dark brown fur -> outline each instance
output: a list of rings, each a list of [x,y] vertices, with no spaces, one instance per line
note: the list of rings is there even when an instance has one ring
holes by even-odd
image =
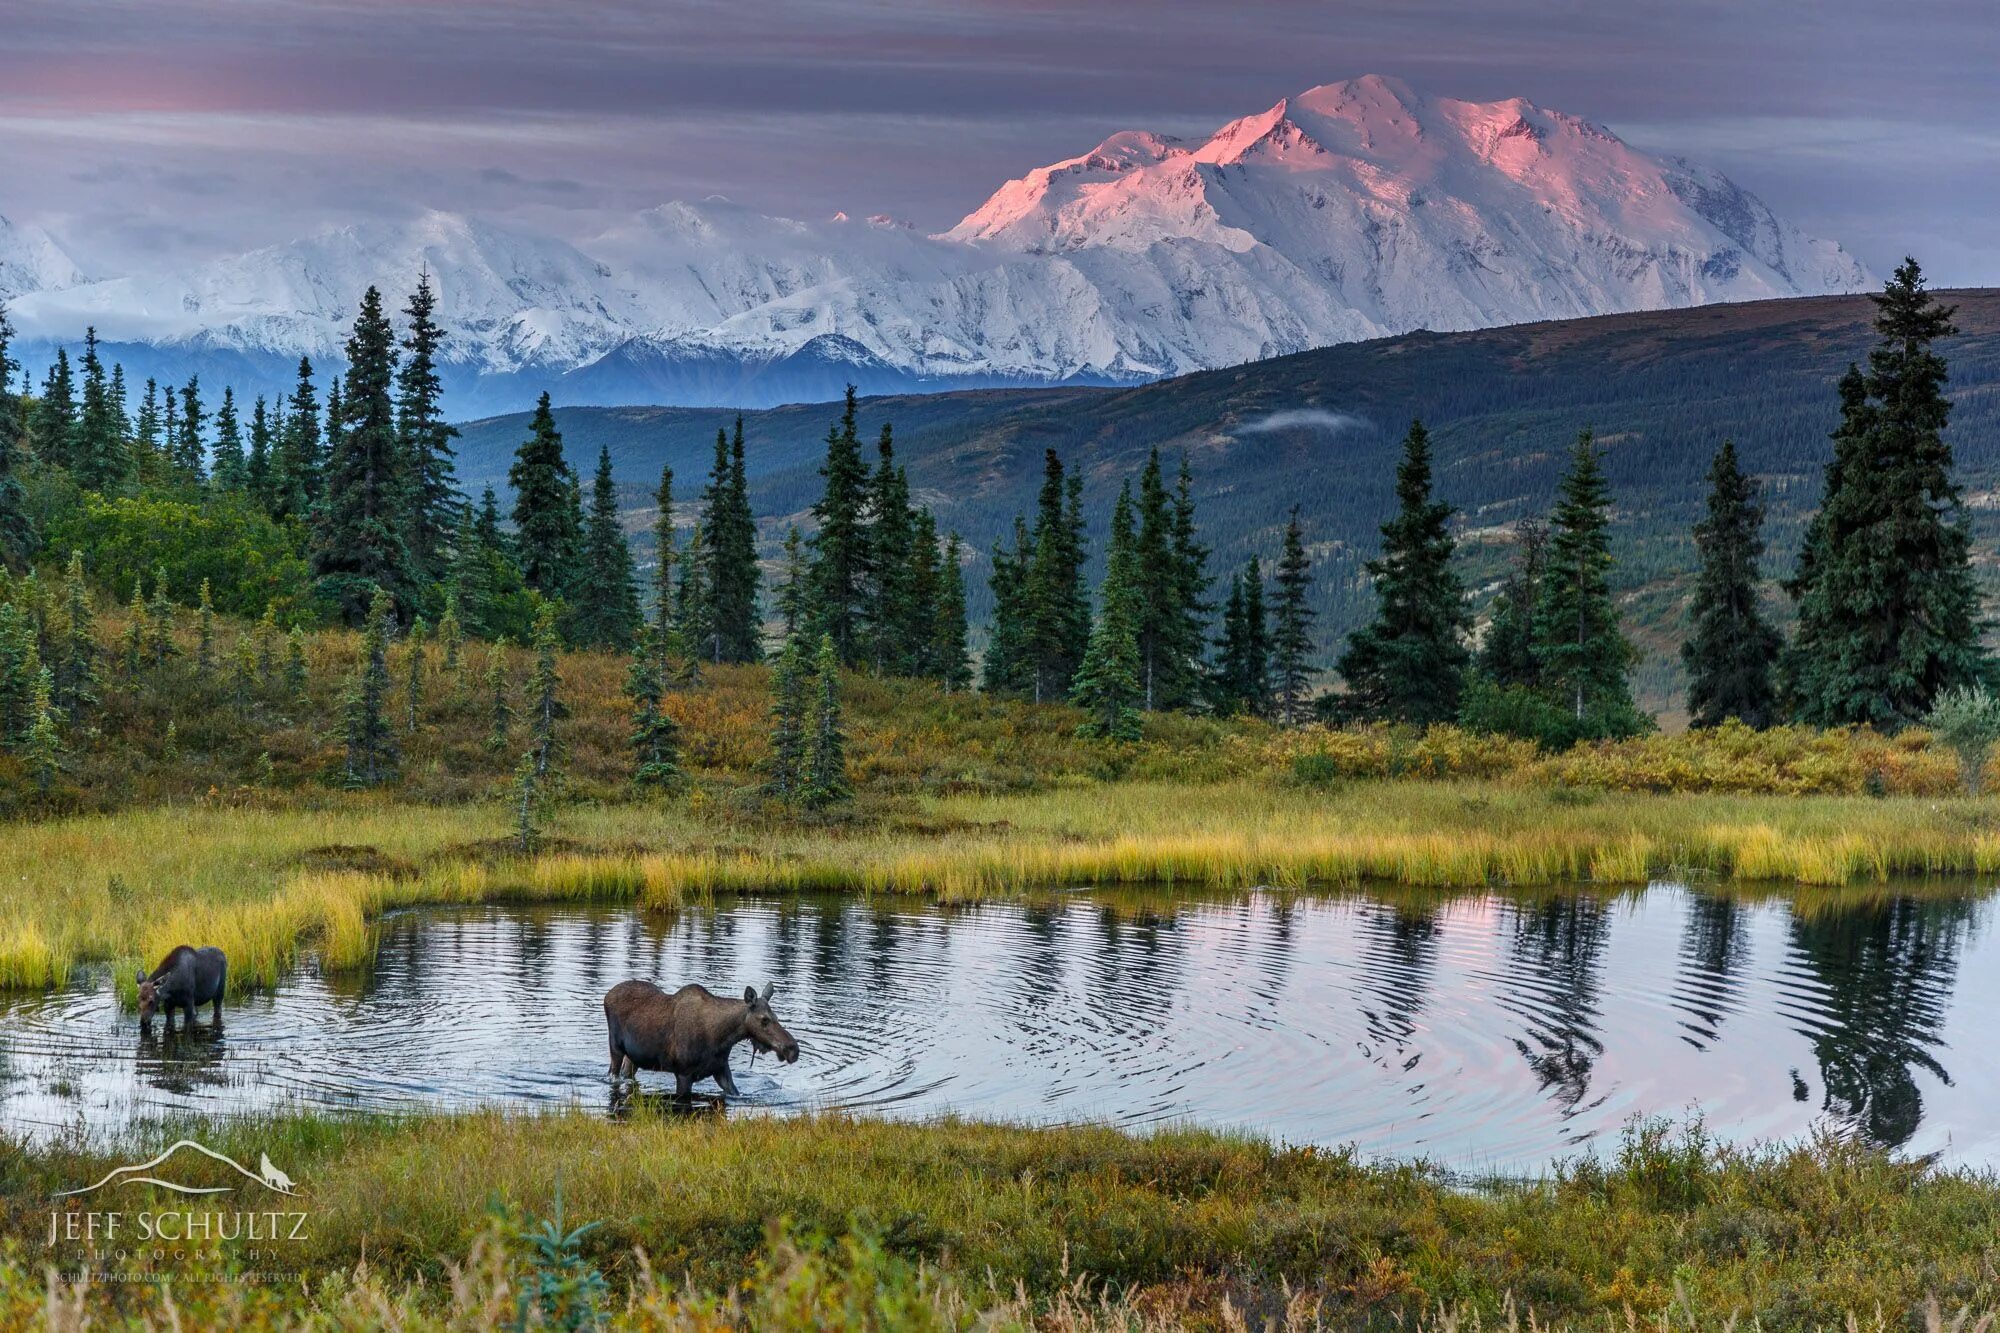
[[[165,1011],[167,1028],[172,1029],[175,1009],[183,1011],[189,1024],[193,1024],[195,1006],[213,1001],[212,1019],[220,1022],[223,992],[226,984],[227,962],[222,950],[211,946],[197,948],[183,944],[172,949],[150,975],[142,971],[136,974],[141,1024],[149,1025],[155,1011]]]
[[[761,995],[747,987],[741,1000],[725,999],[694,983],[669,994],[650,982],[630,979],[610,989],[604,1000],[610,1046],[610,1074],[615,1078],[629,1076],[641,1068],[674,1073],[677,1097],[687,1098],[695,1082],[712,1076],[727,1096],[739,1094],[728,1067],[731,1050],[746,1039],[758,1050],[776,1053],[781,1063],[796,1061],[800,1047],[772,1012],[768,1001],[774,986],[768,983]]]

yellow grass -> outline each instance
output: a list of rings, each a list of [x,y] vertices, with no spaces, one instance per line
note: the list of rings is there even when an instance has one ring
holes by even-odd
[[[177,942],[214,943],[229,952],[235,983],[269,983],[309,944],[333,967],[366,962],[372,947],[368,922],[388,907],[431,902],[618,899],[666,909],[720,892],[821,890],[979,898],[1051,887],[1154,884],[1190,888],[1398,885],[1424,889],[1632,882],[1683,871],[1820,887],[2000,869],[2000,809],[1973,799],[1603,795],[1594,797],[1482,783],[1354,783],[1330,794],[1249,779],[1198,786],[1163,783],[1083,784],[1037,793],[916,798],[873,821],[819,827],[753,822],[723,802],[579,807],[562,816],[552,851],[530,859],[507,854],[505,812],[495,807],[414,808],[358,798],[321,811],[162,809],[10,827],[0,853],[0,985],[60,984],[79,960],[155,961]]]

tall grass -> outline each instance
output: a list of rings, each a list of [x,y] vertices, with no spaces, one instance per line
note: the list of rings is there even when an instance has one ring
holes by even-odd
[[[0,985],[60,984],[80,960],[152,963],[178,942],[213,943],[229,952],[234,983],[269,983],[309,944],[336,967],[368,958],[370,918],[391,907],[432,902],[622,899],[666,909],[722,892],[810,890],[925,894],[964,900],[1055,887],[1141,884],[1185,888],[1393,885],[1427,889],[1637,882],[1667,872],[1828,886],[2000,869],[2000,832],[1988,801],[1801,797],[1592,795],[1482,783],[1353,783],[1328,793],[1247,779],[1196,786],[1155,782],[1078,785],[1025,794],[916,797],[871,817],[820,826],[771,820],[722,802],[582,806],[565,814],[546,853],[529,859],[512,854],[500,807],[413,808],[360,797],[317,810],[159,809],[12,827],[0,849]]]
[[[1724,1328],[1922,1327],[1927,1308],[2000,1308],[1990,1240],[2000,1227],[2000,1180],[1933,1170],[1829,1140],[1783,1149],[1718,1149],[1693,1126],[1636,1126],[1609,1156],[1574,1161],[1548,1180],[1469,1187],[1422,1166],[1362,1163],[1350,1154],[1177,1129],[1136,1137],[1100,1127],[1041,1129],[957,1122],[661,1115],[642,1106],[623,1122],[586,1115],[240,1120],[162,1126],[125,1144],[40,1146],[0,1155],[0,1218],[17,1236],[45,1229],[49,1195],[184,1134],[246,1162],[266,1154],[296,1181],[310,1236],[281,1257],[308,1280],[262,1289],[182,1280],[170,1294],[142,1285],[48,1294],[39,1264],[65,1256],[0,1252],[0,1324],[16,1328],[61,1305],[72,1329],[151,1317],[154,1327],[506,1328],[538,1259],[517,1242],[527,1219],[554,1215],[559,1189],[565,1225],[598,1224],[577,1240],[577,1261],[607,1278],[615,1328],[1355,1328],[1359,1327]],[[135,1193],[124,1206],[184,1210],[187,1199]],[[190,1160],[181,1170],[219,1174],[228,1168]]]

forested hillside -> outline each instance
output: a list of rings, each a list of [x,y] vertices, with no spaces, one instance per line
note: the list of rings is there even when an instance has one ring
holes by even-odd
[[[1391,509],[1395,453],[1406,421],[1420,415],[1431,427],[1440,497],[1457,506],[1468,580],[1483,600],[1502,561],[1510,523],[1546,510],[1569,442],[1584,425],[1597,430],[1617,506],[1615,537],[1628,620],[1645,653],[1638,680],[1643,701],[1658,708],[1677,703],[1675,652],[1708,460],[1721,439],[1732,437],[1770,502],[1768,574],[1789,572],[1804,518],[1816,502],[1837,409],[1835,379],[1870,344],[1873,307],[1865,297],[1827,297],[1598,318],[1443,335],[1425,333],[1343,346],[1132,388],[998,391],[863,399],[866,428],[891,420],[917,496],[967,539],[975,561],[967,580],[975,617],[986,613],[987,555],[1017,513],[1031,507],[1048,446],[1084,471],[1088,512],[1103,523],[1120,482],[1138,471],[1150,445],[1191,458],[1204,538],[1215,547],[1214,569],[1231,570],[1252,554],[1275,559],[1289,507],[1300,504],[1312,548],[1327,656],[1371,605],[1359,571]],[[2000,456],[2000,290],[1947,292],[1963,333],[1943,345],[1952,367],[1952,440],[1979,532],[1977,563],[1992,586]],[[696,408],[577,408],[557,412],[573,464],[586,468],[605,445],[638,507],[664,460],[689,479],[705,470],[716,429],[734,414]],[[815,403],[748,414],[750,488],[768,549],[817,496],[824,435],[838,407]],[[507,416],[467,425],[460,458],[468,485],[501,480],[527,419]]]

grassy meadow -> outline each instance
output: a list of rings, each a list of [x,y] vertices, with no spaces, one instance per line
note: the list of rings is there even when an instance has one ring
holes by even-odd
[[[18,1246],[0,1255],[0,1324],[10,1328],[204,1327],[349,1329],[658,1328],[1059,1329],[1922,1328],[1934,1302],[1941,1317],[2000,1308],[1990,1240],[2000,1226],[2000,1184],[1988,1177],[1939,1172],[1833,1142],[1750,1152],[1714,1148],[1695,1125],[1638,1127],[1603,1156],[1573,1159],[1545,1181],[1467,1184],[1420,1165],[1368,1165],[1343,1154],[1185,1129],[1134,1136],[1103,1128],[1032,1129],[990,1124],[664,1114],[641,1107],[623,1122],[587,1115],[245,1120],[178,1128],[246,1161],[268,1152],[298,1180],[298,1199],[274,1205],[308,1212],[307,1239],[281,1248],[269,1266],[308,1276],[267,1286],[53,1284],[39,1270],[47,1255]],[[46,1233],[49,1194],[125,1160],[116,1149],[52,1146],[0,1159],[9,1235]],[[570,1245],[536,1244],[532,1235],[559,1211]]]
[[[664,1114],[643,1104],[625,1121],[591,1115],[286,1118],[131,1126],[129,1145],[95,1136],[0,1144],[0,1328],[509,1328],[1695,1328],[1918,1327],[2000,1307],[1989,1239],[2000,1222],[2000,1182],[1902,1163],[1832,1141],[1758,1153],[1714,1148],[1695,1130],[1642,1129],[1609,1160],[1573,1162],[1547,1181],[1472,1185],[1431,1170],[1205,1133]],[[853,803],[808,815],[762,796],[770,692],[763,668],[710,668],[667,698],[686,745],[687,787],[649,798],[630,786],[622,659],[565,654],[560,794],[532,854],[517,843],[505,784],[525,738],[492,742],[494,674],[518,708],[527,655],[470,644],[452,671],[433,644],[411,706],[408,648],[392,653],[401,772],[385,789],[349,792],[341,782],[340,697],[357,645],[342,632],[311,635],[305,693],[260,670],[254,629],[223,622],[211,678],[193,671],[186,625],[179,658],[134,672],[109,661],[101,709],[69,738],[62,780],[46,791],[0,756],[0,986],[59,986],[82,964],[113,963],[118,985],[182,941],[222,945],[235,987],[272,985],[305,949],[335,969],[368,961],[378,913],[417,903],[609,899],[666,911],[734,892],[796,889],[968,899],[1106,885],[1193,893],[1254,885],[1412,895],[1692,876],[1743,894],[1790,893],[1806,911],[1907,879],[2000,871],[2000,802],[1962,794],[1956,758],[1923,734],[1725,730],[1542,753],[1521,742],[1437,729],[1276,730],[1253,719],[1150,717],[1137,744],[1079,740],[1076,712],[857,676],[845,681]],[[76,1285],[45,1273],[49,1195],[185,1131],[249,1161],[266,1151],[300,1181],[314,1221],[291,1284]],[[566,1228],[595,1224],[566,1244],[536,1231],[558,1208]]]

